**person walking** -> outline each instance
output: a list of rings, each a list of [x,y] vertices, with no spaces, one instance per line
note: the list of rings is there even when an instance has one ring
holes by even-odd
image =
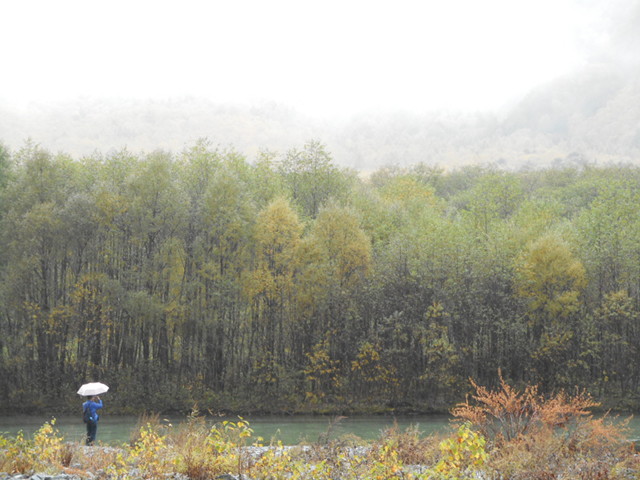
[[[99,396],[91,396],[83,404],[83,418],[86,424],[87,431],[86,444],[88,446],[92,445],[95,441],[97,433],[97,426],[99,418],[97,411],[103,408],[103,403]]]

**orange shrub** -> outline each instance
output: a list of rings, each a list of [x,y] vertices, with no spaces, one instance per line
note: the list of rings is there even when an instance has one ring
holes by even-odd
[[[457,420],[468,422],[490,441],[489,460],[485,466],[486,472],[503,478],[520,479],[581,478],[622,478],[637,465],[631,465],[634,456],[626,437],[627,427],[625,422],[615,422],[606,415],[599,418],[593,418],[590,409],[599,405],[584,391],[571,396],[563,391],[547,397],[538,393],[538,386],[527,386],[522,392],[509,386],[500,375],[500,387],[496,390],[490,390],[471,381],[476,393],[471,396],[473,404],[468,399],[451,410]]]
[[[458,419],[470,422],[487,438],[498,444],[511,441],[539,429],[565,427],[590,414],[589,409],[598,405],[586,391],[571,396],[562,391],[547,399],[538,392],[538,386],[527,386],[524,391],[519,391],[507,384],[500,373],[500,388],[494,392],[470,380],[476,392],[472,397],[476,404],[471,404],[468,399],[454,408],[451,413]]]

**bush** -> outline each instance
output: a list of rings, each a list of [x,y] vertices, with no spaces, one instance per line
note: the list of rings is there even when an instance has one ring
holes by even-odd
[[[590,414],[589,409],[600,404],[593,401],[589,394],[582,392],[570,397],[563,391],[547,399],[538,393],[538,386],[527,386],[524,391],[519,391],[508,385],[500,374],[500,388],[494,392],[471,381],[476,393],[472,397],[476,403],[472,405],[469,400],[456,406],[451,412],[455,417],[469,422],[486,437],[497,444],[512,441],[540,429],[568,428],[580,419]]]
[[[56,420],[55,418],[45,424],[36,431],[32,440],[25,438],[23,433],[19,432],[14,438],[0,436],[0,449],[3,453],[0,457],[0,470],[12,473],[28,474],[37,471],[55,472],[70,465],[74,452],[74,446],[65,443],[59,432],[55,427]]]
[[[455,407],[451,413],[458,419],[464,421],[490,441],[490,447],[487,468],[503,478],[523,479],[556,478],[613,478],[612,473],[620,462],[627,462],[629,450],[626,440],[626,423],[612,420],[607,416],[595,419],[589,410],[599,405],[585,392],[570,395],[562,391],[548,397],[539,394],[537,386],[528,386],[521,392],[508,385],[500,375],[500,387],[495,392],[471,382],[476,391],[472,398],[476,403],[465,402]]]

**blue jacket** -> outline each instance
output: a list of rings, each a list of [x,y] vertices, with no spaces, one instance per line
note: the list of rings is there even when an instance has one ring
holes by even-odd
[[[103,407],[103,403],[101,399],[99,402],[94,402],[90,400],[87,400],[87,401],[83,403],[83,411],[88,408],[90,413],[90,418],[91,418],[93,422],[98,422],[99,418],[97,411]]]

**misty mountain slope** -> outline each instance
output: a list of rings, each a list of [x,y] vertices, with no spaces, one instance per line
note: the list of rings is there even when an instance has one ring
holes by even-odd
[[[638,155],[640,151],[640,76],[636,75],[634,79],[619,89],[609,102],[590,117],[585,117],[581,122],[577,122],[571,133],[572,139],[584,141],[587,146],[594,151],[602,154],[621,155],[631,154]]]
[[[302,143],[318,134],[315,124],[297,113],[280,106],[267,104],[256,107],[248,107],[215,104],[207,100],[191,98],[164,101],[102,100],[86,99],[56,104],[31,106],[29,110],[17,116],[11,126],[0,130],[0,138],[13,148],[18,148],[26,138],[31,138],[44,147],[56,151],[60,150],[76,155],[85,155],[97,150],[105,152],[127,148],[133,151],[149,151],[164,149],[176,152],[204,137],[221,146],[231,146],[250,155],[255,154],[260,149],[287,149]]]
[[[579,151],[595,160],[614,160],[618,157],[626,161],[638,157],[640,145],[640,70],[636,69],[626,72],[617,72],[593,70],[570,76],[552,83],[531,93],[514,108],[505,119],[501,129],[504,136],[511,137],[520,131],[534,132],[538,135],[546,137],[551,144],[561,146],[563,150]]]
[[[545,166],[576,155],[594,162],[634,162],[640,159],[640,69],[611,71],[592,69],[550,83],[533,91],[503,115],[395,112],[359,114],[347,120],[322,121],[278,104],[263,104],[258,106],[222,105],[195,98],[159,101],[125,100],[85,100],[47,105],[32,105],[28,110],[17,112],[0,105],[0,141],[17,150],[28,137],[53,152],[61,151],[77,156],[123,149],[147,152],[162,149],[178,152],[204,137],[223,147],[230,146],[253,159],[262,149],[282,153],[314,139],[324,142],[338,164],[362,170],[371,170],[386,165],[409,165],[421,162],[448,168],[477,163],[495,163],[509,168]]]
[[[584,74],[576,74],[562,78],[534,90],[527,95],[508,115],[503,123],[502,129],[507,135],[524,128],[533,130],[550,135],[557,139],[565,138],[569,135],[573,122],[591,117],[607,104],[625,84],[624,80],[621,76],[608,72],[591,72]]]
[[[469,115],[432,114],[419,115],[397,112],[392,114],[379,114],[361,115],[354,118],[341,129],[335,132],[334,142],[349,158],[354,167],[363,169],[379,167],[385,165],[409,165],[422,162],[433,165],[455,166],[482,161],[486,161],[487,146],[493,143],[496,126],[493,116]]]

